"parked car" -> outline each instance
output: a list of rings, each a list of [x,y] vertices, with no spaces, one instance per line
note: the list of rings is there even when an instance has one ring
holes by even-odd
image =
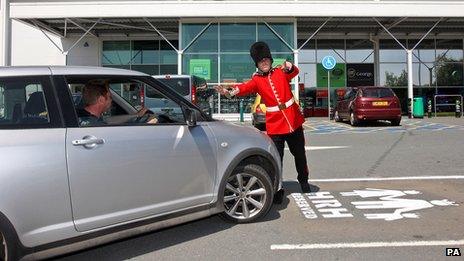
[[[0,119],[0,260],[40,259],[88,247],[216,214],[229,221],[240,223],[252,222],[264,216],[269,210],[275,193],[282,188],[280,157],[270,138],[256,130],[211,119],[176,92],[148,75],[134,71],[97,67],[0,67],[0,100],[4,101],[4,109]],[[82,105],[79,93],[88,81],[109,82],[113,102],[110,110],[102,117],[107,124],[96,126],[80,126],[76,110]],[[149,111],[143,116],[137,115],[137,109],[129,102],[128,97],[121,96],[132,84],[147,90],[167,106],[158,110],[156,115]],[[146,116],[158,118],[158,124],[146,124]]]
[[[393,126],[399,126],[401,121],[401,108],[399,99],[391,89],[387,87],[357,87],[355,88],[347,88],[345,94],[338,99],[334,112],[334,117],[335,121],[339,121],[348,120],[353,127],[363,121],[378,120],[389,120]]]
[[[206,113],[210,113],[210,108],[213,106],[210,99],[212,95],[216,94],[215,90],[207,86],[206,80],[200,77],[192,75],[155,75],[154,78],[160,81],[164,84],[171,87],[174,90],[197,106]],[[144,105],[149,108],[155,108],[158,106],[154,103],[155,101],[147,94],[144,99]]]

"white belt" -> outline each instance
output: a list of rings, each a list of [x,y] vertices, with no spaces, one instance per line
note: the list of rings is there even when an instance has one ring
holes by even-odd
[[[292,97],[291,99],[284,103],[277,105],[279,106],[275,106],[267,107],[266,110],[268,112],[276,112],[280,110],[283,110],[289,107],[294,103],[294,99]]]

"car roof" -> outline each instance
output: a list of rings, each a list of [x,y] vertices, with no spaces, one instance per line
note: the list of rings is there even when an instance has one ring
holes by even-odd
[[[390,87],[382,86],[357,86],[359,87],[354,87],[352,88],[363,89],[372,89],[377,88],[375,89],[382,88],[388,88]]]
[[[122,69],[103,67],[77,66],[12,66],[8,67],[0,67],[0,77],[17,76],[26,76],[49,75],[110,75],[133,76],[147,76],[149,75],[140,72]]]
[[[184,78],[195,77],[192,75],[184,75],[170,74],[167,74],[163,75],[153,75],[151,76],[157,79],[161,79],[174,78]]]

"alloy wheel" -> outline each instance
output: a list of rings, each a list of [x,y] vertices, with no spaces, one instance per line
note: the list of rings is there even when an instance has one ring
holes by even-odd
[[[338,111],[335,111],[334,121],[335,120],[337,123],[338,121],[339,123],[340,119]]]
[[[260,213],[266,202],[267,196],[268,196],[263,182],[258,178],[252,175],[244,173],[238,173],[230,177],[227,182],[225,189],[224,198],[223,200],[227,215],[235,219],[243,220],[252,218]]]
[[[351,126],[355,126],[357,125],[357,121],[355,117],[354,112],[351,112],[350,115],[350,124]]]
[[[3,261],[7,261],[7,256],[8,252],[7,251],[7,247],[6,240],[2,233],[0,231],[0,260]]]

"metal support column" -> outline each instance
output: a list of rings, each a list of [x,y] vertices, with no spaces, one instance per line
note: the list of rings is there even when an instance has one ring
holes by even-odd
[[[380,86],[380,52],[379,39],[377,36],[373,37],[371,35],[370,40],[373,44],[374,53],[374,76],[375,84],[376,86]]]
[[[10,9],[9,0],[2,0],[0,8],[1,8],[1,14],[0,16],[2,20],[2,28],[0,32],[0,35],[2,39],[2,48],[1,52],[2,56],[1,55],[2,60],[0,65],[3,66],[10,66],[11,64],[11,21],[9,13]]]
[[[414,104],[413,99],[413,65],[412,61],[413,55],[413,50],[407,50],[407,58],[408,78],[408,102],[410,105],[410,110],[408,113],[408,114],[412,119],[413,117],[413,113],[414,109],[413,108]]]

